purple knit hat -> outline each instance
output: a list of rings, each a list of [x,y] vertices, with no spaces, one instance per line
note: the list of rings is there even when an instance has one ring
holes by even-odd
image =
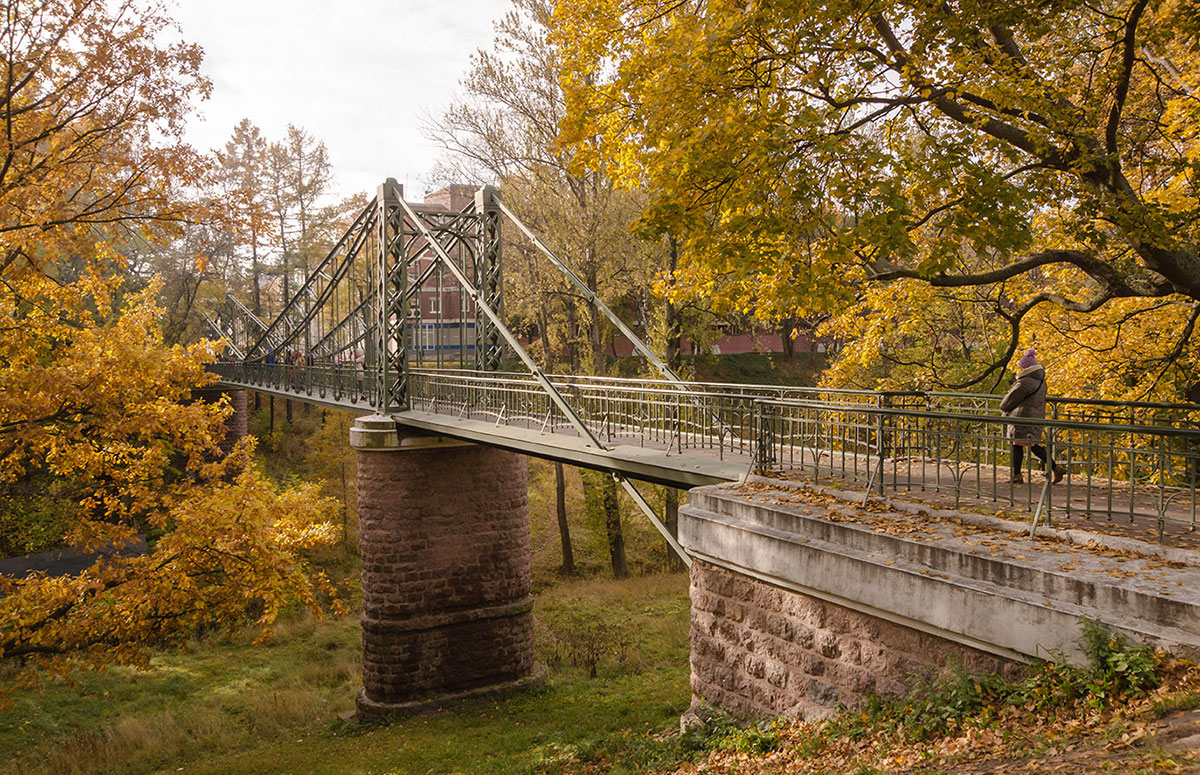
[[[1018,366],[1021,370],[1037,364],[1038,364],[1036,349],[1030,347],[1018,361]]]

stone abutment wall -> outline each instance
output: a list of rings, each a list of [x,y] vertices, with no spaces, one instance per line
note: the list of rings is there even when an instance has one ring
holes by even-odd
[[[868,693],[897,697],[912,689],[915,681],[948,664],[973,672],[1009,672],[1017,667],[1012,662],[930,635],[698,560],[692,564],[691,684],[693,695],[734,714],[820,718],[836,710],[840,704],[854,709]]]
[[[864,509],[862,496],[787,481],[756,478],[745,484],[692,489],[689,504],[680,510],[680,541],[692,555],[692,687],[695,696],[735,713],[814,717],[840,706],[855,707],[867,693],[897,696],[948,665],[978,672],[1016,673],[1022,663],[1057,653],[1080,663],[1086,658],[1078,646],[1085,619],[1190,660],[1200,651],[1200,564],[1191,552],[1074,531],[1042,530],[1039,539],[1030,538],[1025,524],[957,512],[933,512],[917,503],[873,502]],[[1113,551],[1105,541],[1120,541],[1121,551]],[[1167,560],[1174,562],[1168,574],[1159,570]]]

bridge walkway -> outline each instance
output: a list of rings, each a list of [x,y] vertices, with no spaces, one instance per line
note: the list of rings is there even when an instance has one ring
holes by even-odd
[[[627,478],[686,488],[736,480],[751,471],[796,471],[870,492],[1032,512],[1035,521],[1080,518],[1148,527],[1155,538],[1192,535],[1197,523],[1197,481],[1200,476],[1200,406],[1050,397],[1048,420],[1002,418],[994,395],[907,391],[887,392],[685,382],[507,207],[495,189],[486,186],[459,210],[405,201],[403,187],[389,178],[325,258],[315,265],[274,320],[264,321],[230,295],[208,321],[225,345],[224,360],[211,366],[223,384],[349,411],[390,416],[403,427],[611,472],[661,530],[661,524]],[[662,379],[627,379],[547,374],[529,353],[503,313],[502,222],[516,227],[515,239],[547,262]],[[1008,428],[1031,424],[1072,474],[1062,485],[1010,484]],[[426,348],[439,368],[420,368]],[[502,370],[519,362],[524,372]]]
[[[389,413],[400,428],[507,449],[535,457],[619,474],[641,481],[685,489],[740,480],[754,470],[769,470],[788,478],[922,503],[934,507],[999,512],[1017,518],[1199,548],[1196,431],[1165,425],[1047,420],[1056,433],[1055,458],[1070,471],[1061,483],[1048,485],[1043,472],[1026,469],[1023,484],[1012,484],[1003,419],[982,403],[971,406],[972,413],[949,414],[924,408],[881,407],[878,394],[833,394],[815,389],[694,383],[695,393],[685,396],[652,381],[555,377],[555,381],[585,409],[582,416],[604,448],[595,447],[560,416],[525,377],[431,372],[414,373],[412,409]],[[369,399],[350,391],[328,391],[282,380],[252,384],[228,376],[220,383],[365,415],[374,411]]]

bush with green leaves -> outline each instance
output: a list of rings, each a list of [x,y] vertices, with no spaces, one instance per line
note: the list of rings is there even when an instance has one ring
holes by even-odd
[[[702,705],[695,710],[703,723],[689,726],[681,736],[680,747],[683,752],[688,754],[714,750],[731,751],[762,756],[776,749],[779,743],[779,732],[787,722],[781,719],[760,719],[747,722],[738,719],[710,705]]]
[[[1123,634],[1110,631],[1098,621],[1084,619],[1080,648],[1089,661],[1083,665],[1072,665],[1062,653],[1030,670],[1022,680],[1014,682],[995,674],[972,675],[957,666],[949,670],[948,675],[922,684],[906,697],[899,699],[868,698],[859,712],[842,714],[825,727],[826,737],[848,736],[856,740],[881,729],[897,732],[907,739],[924,740],[948,734],[966,725],[986,726],[1011,705],[1046,713],[1081,701],[1100,709],[1115,701],[1143,695],[1160,684],[1159,660],[1153,648],[1130,643]],[[809,742],[810,746],[821,746],[819,738]]]

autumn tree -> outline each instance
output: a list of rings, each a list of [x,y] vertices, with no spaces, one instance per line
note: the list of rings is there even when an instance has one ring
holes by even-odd
[[[324,230],[330,223],[329,214],[320,207],[320,201],[328,195],[333,176],[325,144],[297,126],[289,125],[284,138],[268,145],[263,160],[263,171],[268,188],[268,209],[275,228],[275,246],[281,280],[281,303],[285,305],[291,300],[293,284],[299,284],[292,276],[304,277],[310,264],[321,250],[323,237],[327,236]]]
[[[993,380],[1018,347],[1036,335],[1064,362],[1087,349],[1078,332],[1122,322],[1125,333],[1147,325],[1168,334],[1147,355],[1166,365],[1165,382],[1186,388],[1200,309],[1200,175],[1197,171],[1200,16],[1184,1],[1112,0],[1096,3],[729,2],[658,2],[654,0],[562,0],[557,17],[569,110],[565,138],[588,162],[653,193],[644,224],[681,238],[681,261],[673,292],[681,297],[704,294],[765,319],[856,311],[843,328],[861,328],[932,310],[930,322],[960,313],[971,368],[953,367],[943,386],[963,387]],[[931,348],[892,329],[866,349],[926,364],[915,380],[937,380],[962,352],[958,344]]]
[[[256,315],[263,316],[263,264],[260,252],[264,242],[267,213],[267,165],[268,144],[260,129],[245,117],[235,127],[223,150],[217,152],[220,173],[219,180],[232,205],[241,208],[241,220],[245,226],[241,241],[247,249],[251,282],[251,308]]]
[[[31,484],[50,483],[66,513],[56,542],[89,550],[128,542],[137,533],[151,539],[147,555],[100,561],[77,577],[0,579],[0,660],[34,674],[40,668],[63,670],[75,661],[144,663],[153,645],[181,638],[201,626],[236,626],[254,609],[266,634],[283,604],[293,599],[317,607],[323,582],[305,563],[303,550],[334,537],[324,518],[329,504],[306,489],[282,491],[262,480],[250,463],[251,441],[223,458],[218,446],[228,408],[191,401],[191,390],[212,380],[202,365],[214,355],[209,345],[167,346],[163,341],[158,282],[139,290],[130,286],[130,251],[178,238],[184,226],[207,218],[203,202],[184,196],[204,183],[210,167],[179,139],[190,101],[208,93],[197,48],[174,40],[171,21],[156,2],[102,1],[8,3],[0,45],[0,331],[0,505],[19,508]]]

